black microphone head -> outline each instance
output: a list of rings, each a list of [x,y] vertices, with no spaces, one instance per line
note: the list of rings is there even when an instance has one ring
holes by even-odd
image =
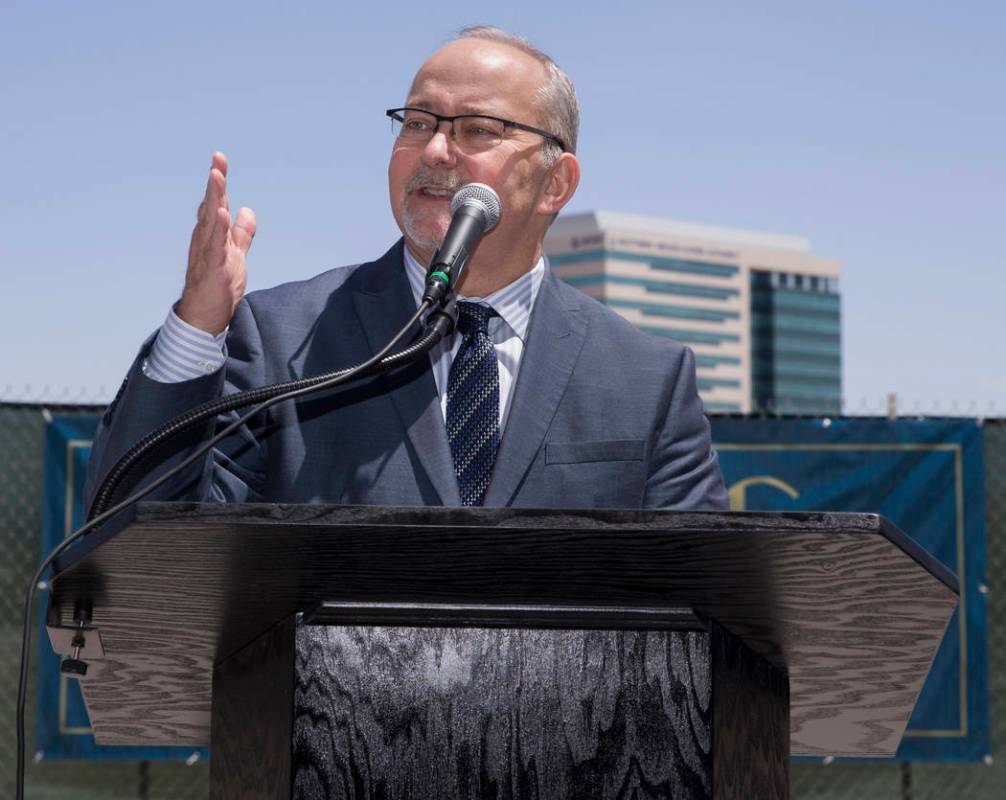
[[[451,202],[451,211],[453,215],[463,206],[476,208],[482,212],[484,219],[483,234],[492,230],[498,223],[502,212],[502,208],[500,199],[496,192],[486,184],[478,183],[470,183],[462,186],[453,196]]]

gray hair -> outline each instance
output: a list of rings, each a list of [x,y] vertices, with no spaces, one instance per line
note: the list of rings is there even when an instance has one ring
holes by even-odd
[[[528,40],[494,26],[484,25],[465,28],[458,32],[456,39],[476,38],[502,43],[515,48],[535,58],[546,69],[547,79],[537,92],[537,101],[541,114],[543,127],[563,141],[568,152],[576,153],[579,118],[579,102],[573,85],[570,79],[549,56],[533,46]],[[543,148],[543,161],[546,168],[552,167],[563,151],[553,140],[546,139]]]

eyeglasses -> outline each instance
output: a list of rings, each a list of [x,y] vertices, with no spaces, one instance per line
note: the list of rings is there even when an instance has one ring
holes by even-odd
[[[406,107],[386,110],[386,115],[392,120],[392,131],[398,139],[409,142],[424,143],[433,138],[441,122],[451,123],[452,136],[460,148],[470,151],[484,151],[497,146],[504,139],[506,128],[514,128],[537,134],[555,143],[565,152],[566,146],[560,138],[546,131],[521,123],[489,116],[468,114],[451,116],[440,115],[420,109]]]

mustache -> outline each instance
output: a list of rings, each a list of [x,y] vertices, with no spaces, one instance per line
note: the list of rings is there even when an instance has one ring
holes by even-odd
[[[405,186],[406,192],[412,192],[424,188],[435,188],[455,192],[464,185],[465,181],[459,174],[451,172],[447,173],[426,168],[420,168],[407,179]]]

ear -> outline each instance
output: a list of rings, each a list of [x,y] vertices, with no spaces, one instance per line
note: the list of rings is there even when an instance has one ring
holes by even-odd
[[[550,168],[544,190],[539,200],[537,210],[541,215],[552,216],[557,215],[575,193],[580,177],[580,168],[578,160],[575,155],[567,152],[561,154],[555,164]]]

